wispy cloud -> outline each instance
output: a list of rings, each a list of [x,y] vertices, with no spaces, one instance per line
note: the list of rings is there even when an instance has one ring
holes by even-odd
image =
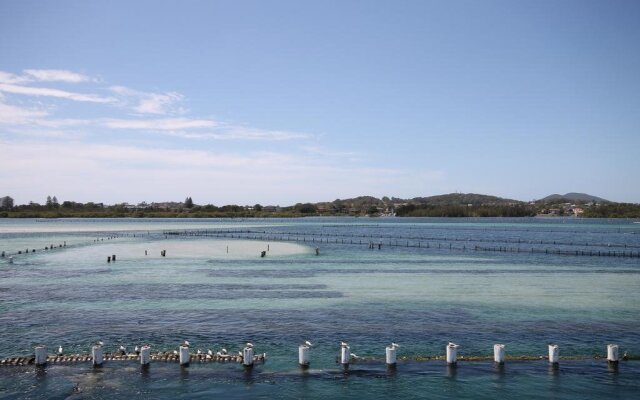
[[[173,131],[178,130],[198,128],[211,128],[218,125],[215,121],[211,120],[203,119],[175,118],[166,118],[164,119],[148,119],[144,120],[122,119],[114,119],[105,121],[105,126],[110,128],[119,129],[148,130],[152,131],[157,130],[165,131],[168,130]]]
[[[133,111],[142,114],[154,114],[159,115],[184,113],[184,109],[176,105],[184,100],[184,96],[176,92],[164,92],[162,93],[138,91],[124,86],[110,86],[109,90],[128,99],[123,99],[125,104],[134,103],[131,107]]]
[[[0,125],[19,125],[31,123],[35,120],[45,117],[49,114],[46,111],[21,107],[4,103],[0,97]]]
[[[104,97],[97,95],[72,92],[58,89],[37,87],[25,86],[4,83],[0,83],[0,92],[1,92],[31,96],[60,98],[82,102],[105,103],[112,103],[116,101],[116,99],[111,97]]]
[[[91,78],[85,75],[70,71],[66,70],[50,69],[27,69],[23,71],[29,78],[39,81],[56,81],[72,83],[76,83],[87,82],[92,80]]]

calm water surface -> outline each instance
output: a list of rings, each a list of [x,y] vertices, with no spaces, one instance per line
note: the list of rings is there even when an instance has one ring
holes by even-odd
[[[618,343],[623,354],[640,355],[640,258],[581,255],[616,251],[637,254],[640,249],[640,224],[630,220],[522,219],[432,219],[315,218],[278,220],[185,220],[131,219],[0,220],[0,250],[8,255],[0,260],[0,358],[32,354],[34,345],[45,342],[52,354],[60,344],[68,353],[86,353],[96,340],[103,340],[107,351],[149,343],[155,351],[172,351],[186,338],[194,349],[239,351],[247,340],[255,343],[257,353],[267,352],[268,361],[247,373],[238,364],[193,364],[187,369],[172,363],[154,362],[146,372],[134,362],[108,362],[97,371],[88,364],[11,367],[0,367],[0,398],[211,398],[218,395],[227,398],[387,398],[398,395],[407,398],[637,398],[640,388],[640,361],[621,362],[615,370],[593,355],[606,355],[606,343]],[[402,361],[394,372],[384,366],[384,347],[392,341],[400,343],[399,356],[441,355],[448,340],[459,344],[459,356],[490,355],[494,343],[506,343],[507,355],[545,356],[548,342],[559,343],[563,359],[558,369],[550,369],[546,361],[512,361],[498,369],[489,361],[460,361],[455,369],[440,361]],[[343,370],[334,363],[342,340],[350,342],[352,353],[375,360]],[[306,339],[313,341],[311,370],[301,371],[297,365],[297,345]],[[507,247],[514,252],[477,251],[477,249]],[[578,252],[578,256],[550,254],[557,250]],[[117,262],[107,263],[107,256],[117,255]]]

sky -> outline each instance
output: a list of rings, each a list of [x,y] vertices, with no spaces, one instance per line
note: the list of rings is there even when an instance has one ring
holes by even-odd
[[[64,201],[119,203],[123,202],[182,201],[188,196],[197,204],[259,204],[289,205],[365,195],[408,198],[458,192],[488,194],[528,201],[554,193],[584,192],[615,201],[640,203],[640,1],[494,1],[260,1],[7,1],[0,2],[0,196],[11,195],[17,204],[44,202],[48,194]]]

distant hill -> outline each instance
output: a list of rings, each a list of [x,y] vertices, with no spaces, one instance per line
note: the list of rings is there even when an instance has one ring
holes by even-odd
[[[524,202],[517,200],[509,199],[488,195],[469,193],[450,193],[452,194],[439,195],[427,197],[417,197],[409,201],[415,203],[433,205],[466,205],[470,204],[477,205],[508,205],[521,204]]]
[[[553,194],[546,197],[537,201],[539,203],[555,203],[566,202],[577,203],[575,202],[587,203],[591,202],[598,203],[611,203],[611,201],[595,196],[584,193],[579,193],[571,192],[563,195],[557,194]]]

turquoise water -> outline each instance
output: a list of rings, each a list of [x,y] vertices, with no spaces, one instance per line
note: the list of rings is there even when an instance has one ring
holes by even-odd
[[[618,343],[622,354],[640,355],[640,258],[627,256],[640,251],[640,225],[628,220],[524,219],[417,219],[313,218],[278,220],[137,220],[0,220],[0,250],[8,255],[0,260],[0,358],[32,354],[35,344],[46,343],[51,354],[60,344],[68,353],[87,353],[92,342],[103,340],[107,351],[149,343],[155,351],[172,351],[186,338],[194,349],[239,351],[247,340],[255,344],[257,353],[267,352],[268,361],[247,372],[238,364],[193,364],[187,369],[172,363],[154,362],[146,372],[134,362],[108,362],[99,371],[86,364],[48,365],[43,371],[30,367],[0,367],[0,398],[107,398],[131,396],[151,398],[201,397],[358,398],[417,397],[466,398],[630,398],[638,395],[640,361],[623,361],[614,371],[599,356],[606,356],[606,343]],[[545,356],[549,342],[558,343],[562,359],[558,369],[550,369],[546,361],[510,361],[500,370],[490,361],[460,361],[455,369],[440,361],[401,361],[393,372],[384,366],[384,348],[392,341],[400,343],[399,356],[409,357],[443,355],[447,341],[459,343],[458,356],[488,356],[494,343],[505,343],[508,356]],[[372,361],[351,365],[347,373],[335,363],[341,341],[348,341],[353,352]],[[313,341],[311,369],[304,372],[297,367],[297,346],[306,339]],[[625,251],[626,257],[586,256],[598,252]],[[508,247],[519,252],[477,251],[476,247]],[[553,250],[578,251],[580,255],[555,255]],[[118,261],[107,263],[107,257],[116,254]]]

